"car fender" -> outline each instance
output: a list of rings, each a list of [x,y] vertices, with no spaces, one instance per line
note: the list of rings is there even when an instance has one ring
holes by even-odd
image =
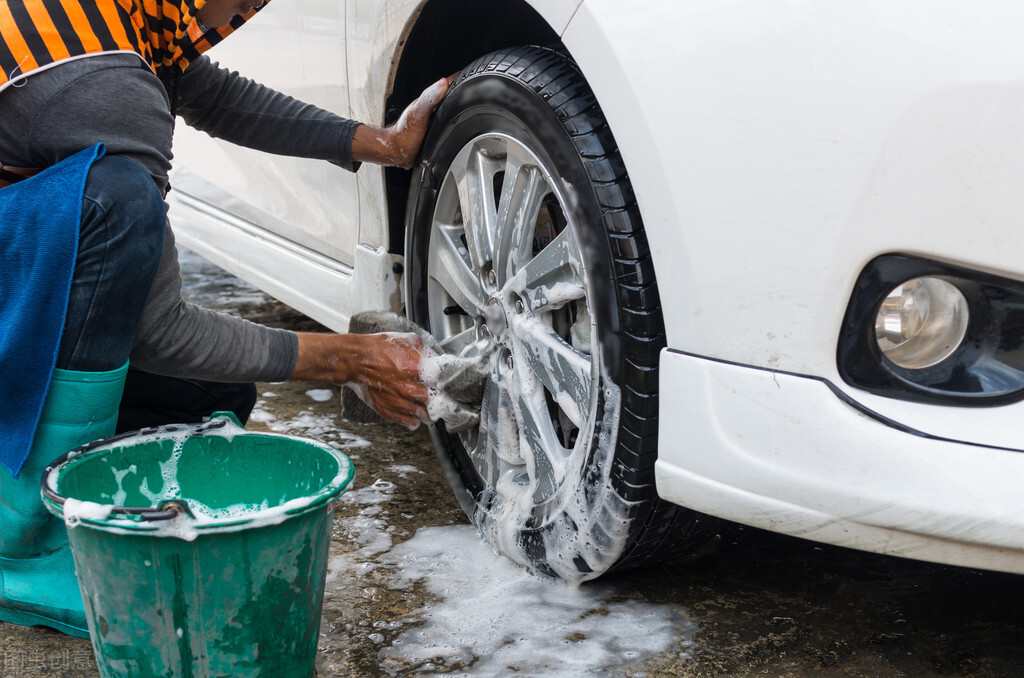
[[[620,146],[643,215],[662,293],[668,347],[731,362],[837,379],[836,338],[854,280],[865,263],[884,251],[912,253],[1020,279],[1024,198],[1016,185],[1024,165],[1024,46],[1024,5],[999,2],[999,11],[978,12],[957,2],[679,3],[667,0],[645,3],[643,14],[660,13],[665,21],[655,25],[617,0],[585,0],[562,36],[595,92]]]

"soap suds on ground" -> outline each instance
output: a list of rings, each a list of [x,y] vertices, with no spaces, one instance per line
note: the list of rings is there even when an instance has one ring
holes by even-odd
[[[381,650],[382,667],[390,675],[404,675],[411,669],[421,676],[456,668],[461,676],[493,676],[509,674],[575,676],[594,675],[599,667],[605,675],[630,669],[640,671],[645,660],[675,647],[677,652],[687,653],[698,625],[678,606],[615,599],[615,586],[598,584],[575,587],[560,581],[534,576],[490,550],[472,525],[422,528],[412,539],[394,547],[378,559],[396,568],[397,582],[421,581],[437,601],[426,604],[407,620],[410,625]]]
[[[317,402],[325,402],[331,400],[335,394],[333,390],[329,389],[310,389],[305,392],[311,399]]]
[[[659,653],[688,653],[697,626],[681,606],[647,603],[619,595],[615,586],[598,583],[577,587],[532,575],[492,551],[460,511],[436,464],[427,434],[393,427],[391,439],[370,441],[344,427],[366,432],[370,427],[304,409],[272,415],[263,400],[253,417],[274,431],[331,440],[362,441],[353,488],[338,501],[328,565],[319,672],[325,676],[364,675],[397,676],[457,675],[461,676],[530,675],[642,675],[644,662]],[[352,653],[363,657],[356,663],[347,658]],[[447,524],[430,525],[440,515]],[[438,513],[438,503],[448,508]]]

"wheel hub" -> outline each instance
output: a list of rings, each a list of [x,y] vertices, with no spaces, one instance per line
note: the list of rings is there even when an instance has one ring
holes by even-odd
[[[508,331],[508,322],[506,313],[503,303],[496,297],[491,297],[488,301],[484,309],[484,318],[485,324],[492,338],[495,343],[503,343],[506,339]]]

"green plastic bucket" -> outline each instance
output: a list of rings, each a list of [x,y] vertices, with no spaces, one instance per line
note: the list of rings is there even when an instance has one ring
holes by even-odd
[[[65,520],[100,675],[106,677],[238,677],[309,678],[314,672],[334,503],[353,480],[352,464],[344,454],[322,443],[288,436],[245,431],[230,414],[218,413],[207,423],[194,426],[167,426],[101,440],[69,453],[49,467],[43,477],[43,500],[50,512]]]

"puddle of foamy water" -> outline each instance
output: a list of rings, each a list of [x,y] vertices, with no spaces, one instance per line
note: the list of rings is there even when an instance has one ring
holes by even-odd
[[[413,669],[418,676],[457,670],[454,675],[475,676],[506,675],[513,672],[530,675],[584,676],[613,669],[638,668],[644,660],[677,647],[685,652],[698,625],[679,607],[631,600],[613,601],[614,586],[591,583],[577,588],[558,581],[534,576],[491,551],[472,526],[421,528],[412,539],[396,546],[378,560],[397,567],[399,584],[422,579],[428,591],[440,599],[416,612],[419,624],[395,636],[390,646],[381,649],[382,668],[392,676]]]
[[[275,432],[315,439],[328,444],[338,449],[344,449],[366,447],[371,444],[368,440],[337,426],[335,422],[336,418],[335,414],[318,414],[308,411],[301,412],[294,416],[287,419],[281,419],[263,409],[258,401],[250,417],[252,420],[262,422],[270,429]]]
[[[258,400],[256,405],[252,411],[249,418],[252,421],[267,423],[272,422],[277,420],[277,416],[262,407],[265,403]]]
[[[336,527],[356,549],[330,558],[327,583],[355,574],[357,578],[384,566],[393,571],[391,590],[410,591],[414,582],[420,582],[434,599],[408,616],[374,621],[366,636],[379,648],[378,661],[383,674],[408,676],[453,675],[457,676],[554,675],[567,678],[607,674],[642,676],[643,661],[662,653],[688,654],[697,625],[682,607],[616,599],[615,585],[592,582],[577,588],[563,582],[534,576],[492,551],[472,525],[421,528],[412,539],[393,547],[393,529],[385,519],[384,504],[393,498],[396,486],[384,478],[344,494],[340,501],[360,507],[357,515],[336,520]],[[396,474],[419,472],[416,468],[398,464],[387,469]]]
[[[305,392],[306,395],[315,401],[320,402],[325,402],[331,400],[334,396],[334,391],[330,389],[310,389]]]
[[[340,573],[360,572],[364,573],[377,568],[377,564],[371,561],[377,556],[389,550],[393,544],[388,522],[380,516],[382,512],[381,504],[391,499],[396,486],[388,481],[379,478],[373,484],[352,490],[342,495],[339,501],[345,504],[362,506],[357,515],[335,520],[335,528],[345,534],[347,542],[358,545],[358,549],[330,557],[326,582],[330,584],[336,580]]]
[[[421,475],[425,473],[412,465],[394,465],[387,468],[387,470],[398,475],[399,478],[405,479],[414,474]]]

